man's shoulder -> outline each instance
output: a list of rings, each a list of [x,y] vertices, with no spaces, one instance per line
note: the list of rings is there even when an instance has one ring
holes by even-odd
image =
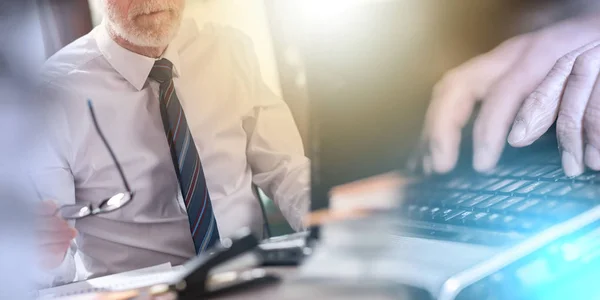
[[[234,27],[211,23],[207,23],[197,27],[199,30],[194,36],[194,43],[189,43],[186,45],[195,45],[193,51],[189,51],[183,48],[183,53],[203,62],[208,65],[217,65],[225,69],[234,69],[236,74],[243,76],[253,72],[257,59],[252,39],[244,32]]]
[[[80,80],[82,75],[89,74],[90,71],[96,68],[100,65],[106,62],[98,46],[94,37],[94,30],[66,46],[50,57],[43,65],[40,74],[40,84],[43,86],[52,84],[73,82]]]
[[[226,48],[231,51],[235,52],[244,49],[253,47],[252,40],[246,33],[236,28],[229,26],[212,23],[205,23],[202,27],[198,35],[198,39],[207,41],[211,44],[215,44],[221,48]]]

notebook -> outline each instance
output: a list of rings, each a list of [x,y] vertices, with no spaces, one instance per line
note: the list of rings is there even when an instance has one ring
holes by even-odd
[[[63,299],[67,297],[70,299],[80,299],[74,296],[100,292],[109,291],[117,291],[135,289],[173,281],[179,276],[183,270],[183,266],[172,267],[170,263],[166,263],[160,265],[102,277],[92,279],[61,286],[38,291],[37,298],[41,300],[50,299]]]

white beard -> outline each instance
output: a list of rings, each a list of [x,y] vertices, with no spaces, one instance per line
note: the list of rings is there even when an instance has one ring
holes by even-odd
[[[171,42],[176,35],[179,29],[181,23],[182,13],[174,7],[168,7],[173,10],[169,13],[175,11],[176,15],[175,19],[162,19],[162,16],[158,16],[151,28],[145,28],[137,26],[134,22],[134,18],[141,13],[152,11],[152,7],[160,7],[155,5],[161,1],[146,1],[144,6],[138,8],[133,11],[127,16],[127,20],[123,20],[121,16],[116,13],[115,8],[104,4],[104,10],[106,15],[105,20],[110,29],[113,33],[134,45],[142,47],[165,47]]]

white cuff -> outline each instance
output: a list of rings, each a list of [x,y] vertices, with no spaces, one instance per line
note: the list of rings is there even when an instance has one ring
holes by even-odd
[[[75,279],[76,272],[76,268],[74,258],[74,248],[72,245],[68,250],[62,263],[57,267],[53,269],[49,270],[40,270],[36,279],[37,284],[40,289],[53,287],[54,286],[70,283]]]

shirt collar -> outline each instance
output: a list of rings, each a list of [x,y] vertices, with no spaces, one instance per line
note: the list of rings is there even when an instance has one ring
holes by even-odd
[[[117,44],[110,36],[107,29],[105,20],[99,26],[95,28],[95,38],[100,50],[103,55],[114,69],[139,91],[142,90],[154,65],[156,59],[144,56],[130,51]],[[186,34],[181,34],[183,30],[187,26],[182,26],[180,32],[169,45],[161,58],[165,58],[171,61],[174,67],[174,77],[181,77],[181,71],[179,50],[182,38],[186,38]]]

